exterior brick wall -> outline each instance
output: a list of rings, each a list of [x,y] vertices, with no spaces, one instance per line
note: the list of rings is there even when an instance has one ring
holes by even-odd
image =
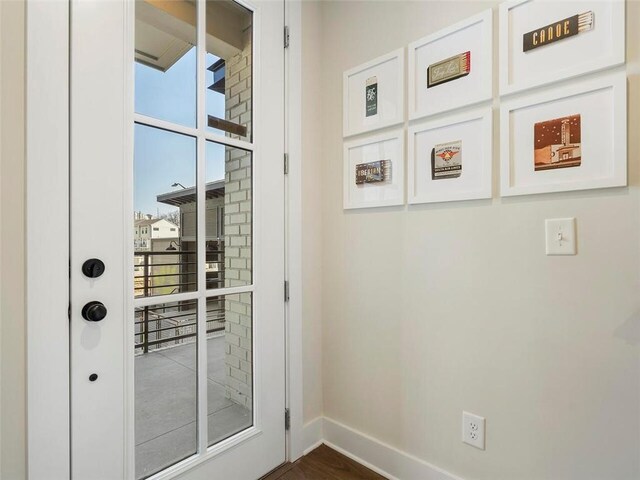
[[[252,170],[251,153],[235,148],[227,147],[225,157],[225,207],[224,211],[225,239],[225,287],[243,286],[252,283],[252,236]],[[226,377],[226,394],[232,400],[248,408],[252,408],[252,299],[250,293],[231,295],[225,299]],[[226,61],[225,95],[226,99],[226,119],[247,127],[247,137],[228,134],[230,136],[247,140],[251,138],[252,117],[251,104],[252,69],[251,62],[251,30],[249,27],[244,50]]]

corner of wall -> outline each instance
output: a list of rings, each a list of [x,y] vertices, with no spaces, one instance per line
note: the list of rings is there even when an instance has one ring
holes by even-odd
[[[25,8],[26,2],[1,2],[0,13],[0,223],[0,292],[0,417],[2,421],[0,426],[0,477],[15,480],[26,478],[26,352],[25,337],[26,333],[25,316],[25,252],[24,203],[25,153]]]
[[[323,141],[321,85],[322,70],[321,1],[314,0],[302,2],[301,72],[301,130],[302,170],[301,175],[302,193],[302,282],[303,286],[302,297],[304,385],[304,421],[308,423],[323,413],[322,373],[322,272],[323,268],[322,215],[322,163]]]

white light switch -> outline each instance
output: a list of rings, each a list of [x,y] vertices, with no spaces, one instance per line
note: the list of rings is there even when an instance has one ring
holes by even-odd
[[[561,219],[548,219],[545,221],[546,239],[546,255],[576,255],[576,223],[575,218],[563,218]]]

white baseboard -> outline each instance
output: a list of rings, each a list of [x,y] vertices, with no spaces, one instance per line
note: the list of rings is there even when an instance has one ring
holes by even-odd
[[[323,417],[317,417],[317,418],[305,424],[302,431],[303,455],[307,454],[319,446],[323,443]]]
[[[305,426],[305,440],[308,426],[309,428],[309,441],[311,441],[311,427],[313,427],[313,434],[317,435],[320,431],[322,441],[317,443],[323,443],[387,478],[391,480],[464,480],[459,477],[382,442],[326,417],[316,419]]]

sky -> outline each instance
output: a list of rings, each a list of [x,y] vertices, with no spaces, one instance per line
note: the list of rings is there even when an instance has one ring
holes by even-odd
[[[196,142],[195,138],[136,124],[134,134],[134,210],[154,216],[172,211],[176,208],[156,202],[156,195],[182,189],[170,186],[175,183],[180,183],[188,188],[195,185],[196,171]],[[196,112],[196,49],[194,47],[165,72],[137,63],[135,67],[135,112],[141,114],[195,128]],[[224,146],[207,141],[205,178],[208,182],[224,178]],[[225,119],[224,95],[206,89],[207,113]],[[213,55],[207,54],[207,67],[219,59]],[[212,84],[212,73],[207,71],[206,85]]]

